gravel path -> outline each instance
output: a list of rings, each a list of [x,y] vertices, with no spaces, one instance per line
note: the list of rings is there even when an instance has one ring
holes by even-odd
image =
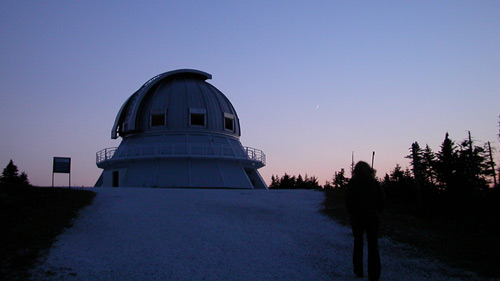
[[[353,277],[351,263],[352,236],[350,229],[340,225],[320,212],[323,192],[300,190],[226,190],[127,188],[99,188],[95,202],[83,210],[72,228],[66,230],[46,255],[33,270],[33,280],[361,280]],[[381,239],[382,280],[478,280],[473,273],[451,268],[432,258],[422,257],[415,249],[394,243],[386,239]]]

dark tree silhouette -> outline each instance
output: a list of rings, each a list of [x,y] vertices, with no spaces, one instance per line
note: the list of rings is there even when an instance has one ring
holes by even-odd
[[[447,132],[441,146],[441,150],[437,153],[433,153],[428,144],[423,151],[416,141],[411,146],[409,156],[411,169],[404,169],[398,164],[390,174],[386,174],[382,182],[390,205],[399,210],[411,212],[418,215],[446,215],[455,216],[464,212],[474,206],[481,210],[481,198],[496,196],[491,191],[490,186],[494,175],[493,170],[496,164],[492,161],[493,157],[489,153],[489,148],[487,143],[481,146],[476,145],[471,136],[456,145]]]
[[[386,174],[382,182],[382,186],[386,194],[387,199],[389,204],[390,205],[397,209],[405,211],[411,211],[415,209],[417,205],[416,202],[416,193],[415,189],[414,178],[411,172],[408,168],[404,170],[402,168],[398,163],[395,168],[389,173],[391,174]]]
[[[27,185],[31,185],[28,179],[28,176],[27,175],[24,171],[20,174],[19,179],[21,184]]]
[[[449,134],[447,132],[441,146],[441,151],[437,153],[438,161],[436,167],[436,172],[438,180],[442,187],[449,191],[454,190],[454,176],[456,168],[457,156],[455,143],[449,138]]]
[[[437,232],[443,239],[437,239],[438,243],[432,242],[433,246],[439,244],[447,245],[442,248],[450,249],[455,245],[459,245],[472,253],[481,248],[486,260],[497,260],[500,247],[500,243],[496,243],[500,234],[500,184],[496,184],[497,188],[489,188],[496,183],[493,180],[495,167],[493,151],[488,143],[477,145],[470,134],[464,141],[455,143],[447,132],[438,152],[434,153],[427,144],[423,150],[416,141],[411,144],[409,157],[411,170],[407,168],[403,169],[399,164],[388,174],[382,179],[382,186],[386,195],[389,211],[396,215],[391,219],[392,215],[385,218],[392,221],[394,230],[399,233],[399,226],[403,218],[408,222],[412,231],[414,222],[419,222],[423,226],[427,224]],[[344,198],[345,190],[338,188],[334,188],[336,180],[335,176],[333,182],[325,183],[325,201],[326,211],[337,215],[346,217],[345,211],[340,209],[339,198]],[[423,235],[425,240],[433,235]],[[447,246],[448,238],[451,242]]]
[[[1,177],[2,182],[11,182],[18,178],[19,177],[18,168],[13,162],[12,158],[4,169],[2,173],[2,179]]]
[[[298,177],[288,175],[286,172],[280,179],[277,175],[272,175],[270,189],[319,189],[322,187],[318,183],[318,179],[314,176],[310,177],[306,174],[304,178],[299,174]]]
[[[349,180],[349,179],[345,177],[345,171],[343,168],[339,171],[341,172],[336,172],[334,177],[333,184],[335,188],[345,188],[345,185],[346,187]]]
[[[435,170],[436,160],[436,156],[431,149],[428,144],[427,144],[423,152],[422,157],[422,168],[423,178],[425,182],[430,184],[432,185],[436,183],[436,175]]]
[[[0,179],[0,183],[5,184],[11,185],[16,184],[26,185],[30,185],[26,172],[22,172],[20,176],[19,174],[18,167],[13,163],[12,159],[11,159],[3,171]]]
[[[423,168],[424,164],[423,155],[424,154],[418,143],[419,142],[414,142],[410,149],[411,154],[406,157],[411,159],[410,163],[411,163],[413,174],[415,181],[415,187],[416,205],[419,210],[422,206],[422,196],[423,176]]]
[[[305,183],[304,180],[300,174],[299,174],[297,178],[295,183],[295,187],[300,187],[304,186]]]
[[[278,176],[275,177],[274,173],[271,178],[271,183],[269,187],[271,189],[276,188],[279,184],[279,180]]]
[[[475,146],[469,131],[469,138],[461,143],[457,152],[456,172],[455,179],[457,181],[456,185],[460,192],[469,192],[472,190],[477,190],[487,188],[487,182],[486,178],[491,172],[489,169],[485,147]]]

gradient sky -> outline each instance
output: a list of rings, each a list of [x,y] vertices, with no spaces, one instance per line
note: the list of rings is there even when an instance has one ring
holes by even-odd
[[[52,156],[72,157],[72,185],[93,186],[101,171],[95,164],[95,153],[103,148],[118,146],[121,140],[110,140],[110,132],[118,110],[128,97],[150,78],[160,73],[180,68],[195,68],[212,74],[214,79],[208,80],[231,100],[240,118],[243,145],[261,149],[267,154],[267,166],[259,170],[268,183],[272,174],[315,174],[322,184],[341,168],[349,170],[352,150],[356,160],[370,161],[372,151],[376,151],[375,166],[380,178],[398,163],[408,167],[407,153],[412,142],[417,141],[437,152],[447,130],[454,141],[466,139],[468,129],[479,143],[490,141],[498,150],[498,125],[500,109],[500,1],[250,1],[0,1],[0,169],[4,168],[10,159],[37,185],[51,185]],[[55,185],[66,185],[68,178],[67,174],[56,174]]]

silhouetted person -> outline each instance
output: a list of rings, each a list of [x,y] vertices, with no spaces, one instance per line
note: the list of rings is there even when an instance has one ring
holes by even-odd
[[[374,176],[374,171],[366,162],[360,161],[355,166],[352,177],[348,184],[346,194],[346,206],[350,217],[354,240],[353,260],[354,272],[356,276],[363,277],[363,237],[366,231],[368,246],[368,274],[369,280],[379,280],[381,272],[381,267],[378,246],[379,222],[379,215],[385,205],[385,194]]]

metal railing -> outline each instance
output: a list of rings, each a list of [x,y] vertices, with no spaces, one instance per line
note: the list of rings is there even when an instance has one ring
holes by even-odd
[[[109,148],[106,148],[101,150],[96,153],[96,162],[97,164],[110,159],[113,157],[117,149],[117,147],[113,147]]]
[[[249,159],[260,162],[264,165],[266,164],[266,156],[262,150],[249,147],[243,147]]]
[[[261,150],[249,147],[242,147],[243,150],[233,148],[229,146],[223,145],[189,144],[162,144],[160,145],[155,145],[133,146],[125,147],[117,152],[118,147],[106,148],[97,152],[96,155],[96,164],[112,159],[129,158],[160,157],[211,157],[232,158],[250,160],[259,162],[265,165],[266,163],[266,157],[263,151]]]

